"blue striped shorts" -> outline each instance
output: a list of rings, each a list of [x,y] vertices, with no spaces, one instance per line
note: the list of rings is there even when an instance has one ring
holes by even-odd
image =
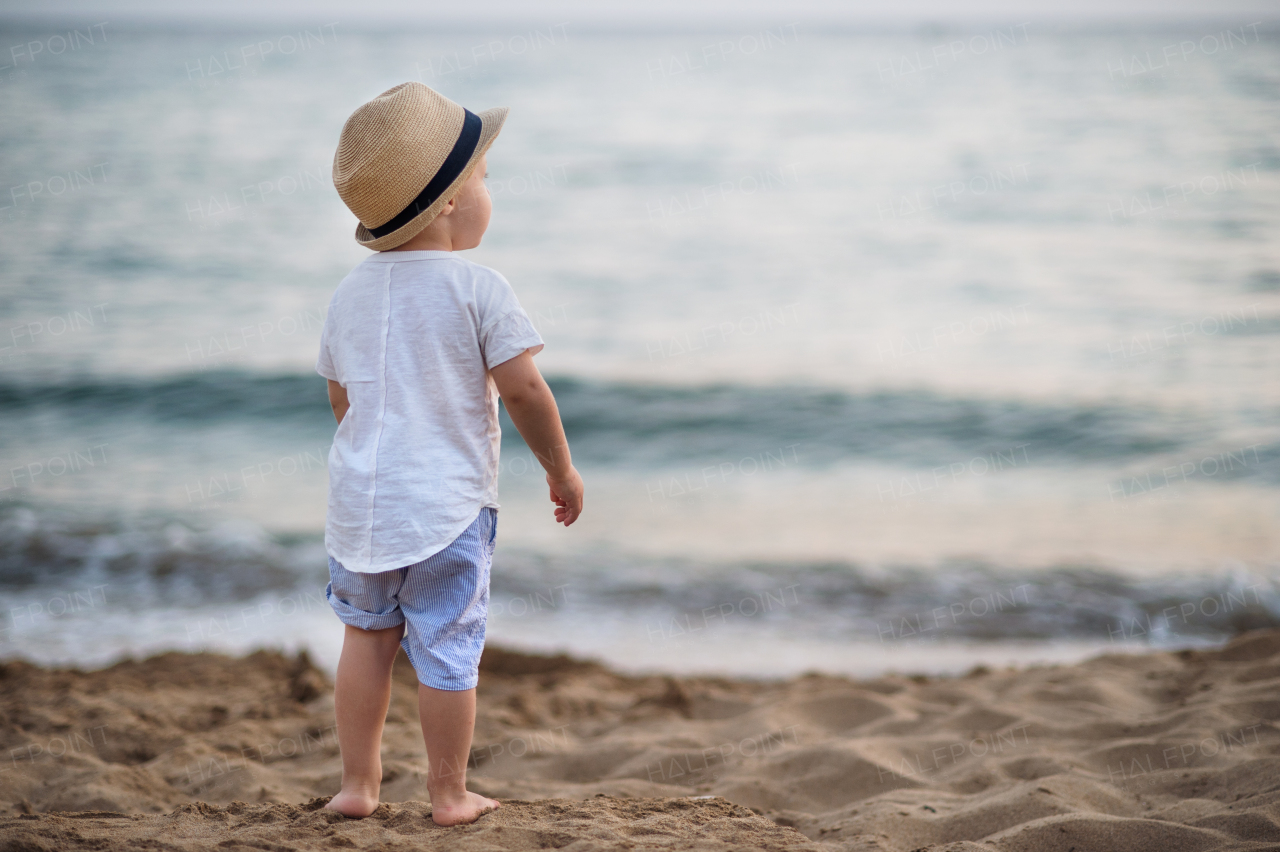
[[[478,666],[484,643],[488,610],[490,569],[496,536],[497,510],[483,507],[475,521],[445,549],[412,566],[375,573],[350,572],[330,556],[330,582],[325,592],[329,603],[343,624],[367,630],[387,629],[406,623],[405,633],[401,643],[421,683],[440,690],[458,691],[474,688],[478,681]]]

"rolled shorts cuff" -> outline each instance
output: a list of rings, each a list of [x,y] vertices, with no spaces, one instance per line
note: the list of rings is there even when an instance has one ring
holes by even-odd
[[[377,630],[391,628],[406,623],[404,613],[398,607],[387,613],[371,613],[360,609],[334,595],[332,581],[326,586],[326,599],[341,622],[346,625],[366,630]]]
[[[439,661],[423,658],[407,635],[401,644],[417,675],[419,682],[428,687],[443,691],[464,691],[478,687],[478,668],[468,673],[457,671],[456,664],[452,667],[443,664]]]

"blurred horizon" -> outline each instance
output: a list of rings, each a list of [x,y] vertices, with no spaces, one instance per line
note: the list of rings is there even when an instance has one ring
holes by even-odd
[[[1130,0],[1119,2],[1087,0],[1070,4],[1016,0],[968,0],[959,3],[942,0],[914,0],[887,5],[870,1],[800,0],[783,4],[772,0],[719,0],[694,4],[672,0],[640,3],[601,3],[579,0],[537,2],[535,15],[529,3],[512,0],[484,0],[466,3],[464,8],[442,4],[425,5],[407,0],[380,0],[361,6],[358,19],[344,18],[343,24],[357,30],[361,23],[443,25],[449,27],[491,27],[496,24],[525,25],[565,19],[576,27],[635,28],[639,31],[670,27],[746,28],[780,22],[780,18],[812,26],[958,27],[1024,21],[1040,23],[1092,21],[1118,26],[1130,21],[1149,30],[1160,22],[1174,27],[1247,15],[1273,24],[1280,16],[1280,9],[1265,0]],[[245,22],[254,24],[309,21],[318,16],[350,15],[351,5],[340,0],[233,0],[215,5],[193,3],[177,4],[163,0],[46,0],[37,11],[18,0],[0,0],[0,21],[71,19],[105,14],[130,23],[149,21],[162,26],[180,22]]]

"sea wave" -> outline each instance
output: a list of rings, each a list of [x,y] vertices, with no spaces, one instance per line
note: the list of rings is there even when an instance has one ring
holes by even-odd
[[[718,384],[696,387],[551,378],[564,424],[577,456],[588,461],[653,464],[757,453],[763,449],[799,445],[810,464],[827,464],[840,459],[868,459],[925,466],[943,464],[962,456],[1012,452],[1026,446],[1040,461],[1120,463],[1177,452],[1221,448],[1227,438],[1224,422],[1201,410],[1158,411],[1119,402],[1051,405],[1016,399],[959,398],[917,389],[854,393],[817,388]],[[161,423],[215,423],[232,421],[284,421],[318,433],[332,428],[322,378],[306,374],[264,375],[226,370],[152,379],[90,378],[43,384],[0,383],[0,404],[12,417],[54,414],[74,418],[130,418]],[[1243,467],[1238,475],[1278,474],[1275,463]],[[1275,412],[1256,412],[1259,429],[1275,419]],[[504,429],[508,442],[520,442],[514,428]]]
[[[601,552],[563,556],[500,548],[495,560],[491,598],[496,613],[643,623],[651,641],[670,641],[728,624],[753,625],[836,641],[993,641],[1070,639],[1162,643],[1191,638],[1216,640],[1259,627],[1280,627],[1280,582],[1273,566],[1232,565],[1201,573],[1155,577],[1133,576],[1114,566],[1062,564],[1017,569],[973,561],[945,561],[935,565],[872,565],[853,562],[700,562]],[[290,595],[304,588],[309,599],[321,600],[328,569],[319,537],[276,538],[245,522],[198,531],[160,515],[131,521],[78,518],[61,509],[38,511],[28,506],[0,509],[0,595],[4,600],[0,629],[21,628],[23,619],[67,617],[88,610],[137,611],[203,606],[213,599],[230,607],[274,593]]]

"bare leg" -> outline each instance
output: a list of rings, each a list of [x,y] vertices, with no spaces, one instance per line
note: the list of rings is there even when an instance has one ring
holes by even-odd
[[[467,791],[465,786],[467,766],[474,728],[476,704],[476,689],[460,691],[437,690],[419,683],[420,719],[428,757],[428,788],[432,805],[432,820],[439,825],[456,825],[474,822],[481,814],[500,806],[498,802]]]
[[[378,804],[382,772],[380,756],[381,737],[389,706],[391,687],[391,672],[404,628],[403,624],[392,628],[368,631],[347,625],[335,685],[335,708],[338,739],[343,763],[342,788],[326,807],[350,817],[362,818],[371,814]]]

